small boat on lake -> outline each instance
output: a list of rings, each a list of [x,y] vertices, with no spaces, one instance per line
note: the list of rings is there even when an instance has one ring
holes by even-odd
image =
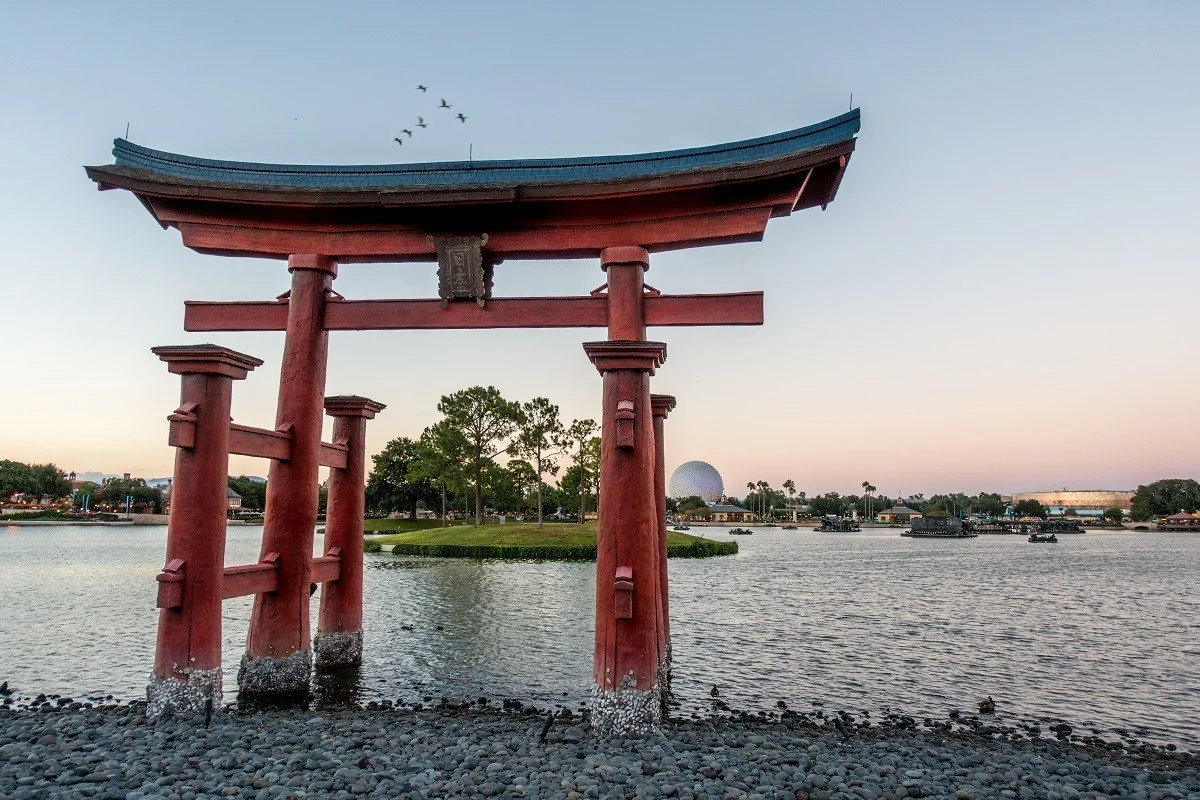
[[[1029,543],[1057,543],[1058,541],[1057,537],[1054,533],[1048,534],[1043,534],[1033,533],[1028,538]]]
[[[783,530],[798,530],[798,526],[791,524],[787,524],[780,527]]]
[[[673,526],[671,530],[678,531],[688,531],[691,529],[690,526],[685,523],[678,523]]]
[[[1079,522],[1074,520],[1060,519],[1047,519],[1039,524],[1037,533],[1046,534],[1083,534],[1085,531]]]
[[[748,535],[752,535],[752,531],[747,529],[739,528],[734,528],[729,531],[729,535],[741,536]]]
[[[974,538],[978,535],[965,526],[962,521],[954,517],[942,516],[926,516],[913,520],[911,530],[901,532],[900,536],[916,538],[951,538],[955,539],[968,538]]]
[[[856,520],[852,519],[839,519],[826,517],[822,519],[821,525],[814,530],[822,532],[856,532],[861,531],[861,528]]]

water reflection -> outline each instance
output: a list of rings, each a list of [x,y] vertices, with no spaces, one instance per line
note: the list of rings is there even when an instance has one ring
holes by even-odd
[[[1057,547],[1031,547],[1020,537],[984,537],[963,541],[902,540],[894,531],[830,534],[757,529],[734,558],[671,561],[676,714],[710,711],[713,684],[732,708],[772,710],[780,699],[796,710],[822,700],[829,707],[877,710],[885,706],[942,717],[950,708],[970,709],[985,694],[997,698],[1000,715],[1055,715],[1101,728],[1155,731],[1185,742],[1200,743],[1200,648],[1196,644],[1200,618],[1200,535],[1095,533],[1065,538]],[[367,555],[364,665],[355,673],[317,674],[314,701],[319,705],[389,699],[491,698],[576,707],[590,689],[595,566],[587,563],[472,561]],[[34,691],[141,697],[153,655],[155,573],[162,563],[164,528],[20,528],[0,536],[0,679]],[[250,598],[227,601],[223,611],[227,696],[232,697],[249,617]],[[236,528],[229,532],[228,563],[255,560],[262,529]]]

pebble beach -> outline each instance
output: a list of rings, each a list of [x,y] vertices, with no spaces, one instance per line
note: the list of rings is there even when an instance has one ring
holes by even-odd
[[[635,738],[596,738],[585,715],[562,710],[552,714],[515,703],[451,702],[416,708],[388,702],[326,710],[216,710],[209,719],[173,717],[148,724],[143,703],[108,705],[45,696],[36,702],[0,707],[0,798],[79,798],[106,800],[234,798],[466,797],[567,798],[747,798],[751,800],[873,800],[877,798],[1182,798],[1200,800],[1200,756],[1162,746],[1083,735],[1063,724],[1045,727],[968,716],[939,721],[889,714],[882,719],[816,711],[671,720],[662,733]]]

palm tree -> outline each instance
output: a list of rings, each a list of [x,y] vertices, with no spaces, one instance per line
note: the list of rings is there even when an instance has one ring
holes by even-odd
[[[753,482],[748,482],[746,486],[749,491],[748,492],[746,500],[746,505],[749,506],[750,504],[750,499],[756,488],[756,484]],[[755,512],[755,509],[748,509],[754,512]]]
[[[869,481],[865,481],[861,484],[864,490],[865,500],[864,507],[868,521],[873,520],[873,508],[872,495],[878,488],[871,485]]]

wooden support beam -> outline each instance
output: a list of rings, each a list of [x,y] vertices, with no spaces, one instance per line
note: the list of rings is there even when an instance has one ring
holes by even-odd
[[[274,592],[278,587],[279,576],[278,553],[270,552],[259,563],[250,565],[228,566],[224,568],[222,588],[222,599],[229,599],[240,596],[255,595],[267,592]]]
[[[599,296],[531,298],[492,298],[482,309],[474,303],[451,303],[442,309],[439,299],[353,300],[329,302],[326,307],[325,326],[327,330],[480,329],[522,328],[586,328],[607,326],[607,297]],[[719,294],[646,295],[645,312],[647,326],[763,325],[763,292]],[[208,302],[190,301],[185,303],[184,329],[191,332],[286,330],[288,301],[254,302]]]
[[[340,576],[341,562],[340,549],[334,548],[339,550],[339,554],[332,553],[319,557],[314,558],[312,564],[312,583],[323,583],[337,580]]]
[[[347,465],[347,455],[348,451],[346,445],[335,443],[333,444],[321,442],[319,446],[318,459],[318,463],[323,466],[339,469],[344,469]]]
[[[252,456],[287,461],[291,454],[291,436],[288,432],[249,427],[231,423],[229,435],[229,453],[234,454]]]

